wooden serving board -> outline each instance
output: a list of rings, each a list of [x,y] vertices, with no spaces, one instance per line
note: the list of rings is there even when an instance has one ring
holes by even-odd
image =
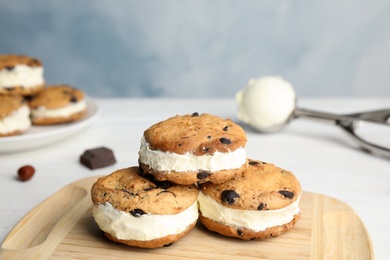
[[[199,223],[189,234],[169,247],[154,249],[142,249],[114,243],[105,238],[91,216],[92,204],[90,197],[90,189],[97,176],[79,180],[66,186],[38,205],[23,218],[8,235],[3,242],[0,249],[0,259],[127,259],[225,259],[332,259],[374,259],[373,248],[368,232],[362,222],[352,208],[336,199],[318,194],[303,192],[301,199],[300,206],[302,213],[301,218],[293,229],[277,237],[258,241],[244,241],[237,239],[225,237],[208,231]]]

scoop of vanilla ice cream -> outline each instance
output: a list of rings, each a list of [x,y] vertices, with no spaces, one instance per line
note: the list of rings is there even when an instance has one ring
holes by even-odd
[[[239,105],[238,118],[256,129],[262,131],[266,131],[273,127],[280,125],[287,121],[295,109],[296,101],[296,97],[295,92],[292,86],[289,82],[278,76],[267,76],[256,79],[250,79],[245,87],[236,94],[236,99]]]

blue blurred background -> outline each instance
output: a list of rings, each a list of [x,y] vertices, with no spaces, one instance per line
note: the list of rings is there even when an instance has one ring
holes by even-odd
[[[331,0],[327,1],[311,0],[281,0],[269,1],[247,0],[194,0],[190,1],[170,0],[50,0],[0,0],[0,52],[26,54],[40,58],[45,65],[45,75],[48,84],[67,83],[85,90],[89,96],[104,97],[126,96],[141,97],[153,96],[172,97],[232,97],[249,79],[267,75],[280,75],[293,84],[299,97],[390,96],[390,0]]]

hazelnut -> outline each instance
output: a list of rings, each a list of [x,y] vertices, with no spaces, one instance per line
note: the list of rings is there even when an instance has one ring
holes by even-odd
[[[35,172],[35,168],[30,165],[25,165],[18,169],[18,176],[21,181],[26,181],[30,180],[33,176]]]

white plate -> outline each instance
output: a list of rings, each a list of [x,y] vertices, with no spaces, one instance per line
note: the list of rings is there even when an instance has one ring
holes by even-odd
[[[87,100],[87,111],[83,118],[77,121],[71,123],[51,126],[32,126],[26,133],[17,136],[3,137],[0,138],[0,153],[3,153],[19,151],[30,149],[46,145],[65,138],[70,136],[84,129],[88,126],[98,117],[99,113],[98,107],[92,100]]]

